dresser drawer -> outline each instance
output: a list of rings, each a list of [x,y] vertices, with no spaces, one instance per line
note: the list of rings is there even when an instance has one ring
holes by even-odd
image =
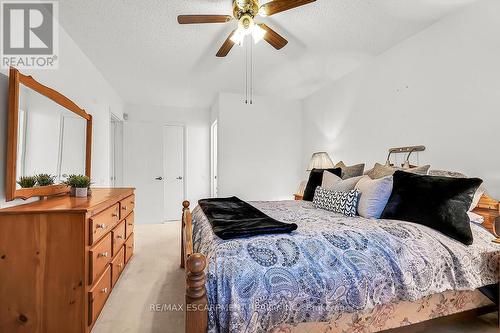
[[[134,248],[134,234],[132,233],[125,243],[125,263],[128,263],[133,254]]]
[[[96,320],[102,309],[111,291],[111,269],[108,265],[104,273],[93,288],[88,292],[89,298],[89,326]]]
[[[118,253],[111,263],[112,275],[112,288],[115,285],[124,268],[125,264],[125,248],[121,247],[118,252]]]
[[[126,239],[133,233],[134,227],[134,212],[131,212],[129,216],[127,216],[126,221]]]
[[[122,247],[125,241],[126,237],[125,236],[126,222],[125,220],[121,222],[113,229],[112,233],[113,243],[113,256],[115,256]]]
[[[121,213],[120,218],[125,218],[128,214],[134,210],[135,204],[135,196],[133,195],[130,196],[120,201],[120,209]]]
[[[105,269],[111,260],[112,256],[112,234],[110,231],[106,236],[90,249],[89,254],[90,258],[89,267],[90,265],[89,274],[89,284],[93,284]]]
[[[90,238],[89,236],[90,244],[91,245],[107,232],[109,232],[114,225],[119,221],[119,205],[118,203],[95,215],[90,218]]]

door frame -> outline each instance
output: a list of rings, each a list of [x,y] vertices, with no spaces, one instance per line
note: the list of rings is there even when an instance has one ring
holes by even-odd
[[[210,191],[211,197],[217,197],[217,187],[216,183],[219,180],[215,177],[218,177],[218,119],[216,119],[211,123],[210,130]],[[214,133],[214,128],[217,128],[216,133]]]
[[[167,126],[177,127],[181,127],[183,132],[183,148],[182,146],[183,156],[182,160],[183,166],[183,193],[182,193],[184,200],[188,200],[188,171],[187,173],[188,167],[188,141],[187,128],[186,124],[182,123],[174,123],[176,122],[170,123],[164,123],[161,125],[162,129],[162,137]],[[163,207],[163,223],[169,223],[175,220],[166,220],[166,200],[164,200]],[[163,163],[163,176],[165,179],[166,173],[166,163]],[[163,156],[163,161],[165,161],[165,156]],[[164,189],[165,192],[165,186]]]
[[[115,114],[109,109],[109,121],[110,119],[109,128],[109,151],[109,175],[110,187],[117,187],[116,168],[117,164],[121,166],[121,179],[119,179],[120,185],[123,185],[124,181],[123,177],[125,172],[124,161],[125,145],[124,120],[120,117]],[[121,152],[120,150],[121,161],[116,161],[115,158],[116,154],[116,150],[115,141],[111,139],[111,129],[114,123],[118,123],[121,128],[121,137],[119,138],[121,142]],[[111,151],[115,152],[113,158],[111,158]],[[110,179],[112,175],[115,179]],[[113,167],[113,172],[111,171]],[[116,136],[116,130],[115,133]]]

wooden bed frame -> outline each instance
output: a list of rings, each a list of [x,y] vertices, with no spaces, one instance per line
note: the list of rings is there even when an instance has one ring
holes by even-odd
[[[189,206],[189,201],[184,201],[182,210],[181,231],[181,260],[180,267],[186,270],[186,290],[185,329],[185,333],[206,333],[208,326],[208,303],[205,285],[206,277],[204,272],[207,264],[205,255],[193,252],[192,227],[192,217]],[[413,332],[417,329],[424,329],[430,324],[439,321],[448,321],[471,318],[480,315],[499,310],[498,306],[487,306],[443,317],[433,319],[410,325],[383,331],[387,333],[391,332]],[[485,195],[481,199],[478,206],[474,212],[484,217],[485,221],[482,225],[496,236],[494,227],[495,221],[500,215],[500,202]],[[500,327],[500,314],[499,316],[499,329]],[[500,243],[500,237],[497,242]]]

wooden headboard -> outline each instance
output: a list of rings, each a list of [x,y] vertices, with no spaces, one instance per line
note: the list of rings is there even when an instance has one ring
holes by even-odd
[[[474,213],[478,214],[484,217],[484,221],[483,226],[495,235],[495,236],[500,235],[496,232],[494,227],[496,218],[500,217],[500,202],[486,195],[483,195],[478,205],[474,210]],[[500,233],[500,230],[497,231]]]

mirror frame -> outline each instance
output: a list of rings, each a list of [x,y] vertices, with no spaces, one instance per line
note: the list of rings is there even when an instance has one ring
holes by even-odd
[[[21,74],[17,69],[11,67],[9,73],[9,101],[7,139],[6,188],[6,201],[11,201],[19,198],[25,200],[32,197],[38,196],[42,197],[66,193],[70,190],[68,186],[61,184],[56,184],[48,186],[16,189],[17,179],[16,171],[17,159],[18,129],[19,89],[20,83],[37,92],[70,111],[86,120],[86,143],[85,172],[86,176],[91,177],[91,158],[92,136],[92,116],[78,106],[72,101],[57,91],[41,84],[32,77]]]

